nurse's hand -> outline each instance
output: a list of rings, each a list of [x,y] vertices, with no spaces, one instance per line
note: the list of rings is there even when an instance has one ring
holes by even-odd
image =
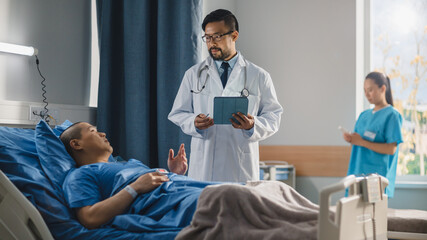
[[[349,134],[350,136],[350,143],[354,145],[361,146],[362,146],[364,141],[361,136],[357,133],[353,133]]]
[[[242,129],[249,130],[253,128],[254,124],[254,118],[253,116],[249,114],[246,116],[240,112],[239,112],[236,114],[231,115],[240,123],[240,125],[232,120],[231,118],[230,121],[231,122],[233,127],[237,129]]]
[[[212,118],[208,117],[204,114],[201,114],[197,115],[194,121],[195,127],[200,130],[203,130],[208,128],[214,125],[214,122]]]
[[[348,132],[344,133],[343,132],[343,137],[346,142],[351,143],[351,138],[352,140],[351,135],[351,133],[346,133]]]
[[[174,157],[174,153],[173,149],[170,149],[169,152],[168,163],[168,167],[170,171],[180,175],[184,175],[186,172],[188,168],[188,165],[185,151],[184,144],[181,144],[179,151],[176,157]]]

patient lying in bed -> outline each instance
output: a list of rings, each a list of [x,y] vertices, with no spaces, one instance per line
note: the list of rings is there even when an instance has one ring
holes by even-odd
[[[87,175],[75,178],[90,179],[91,185],[84,181],[67,194],[67,198],[76,198],[89,188],[88,196],[83,196],[82,202],[89,201],[88,206],[92,206],[121,192],[124,187],[132,183],[145,174],[159,175],[153,173],[156,169],[150,169],[136,160],[131,160],[127,163],[116,164],[103,162],[77,166],[58,137],[71,123],[64,123],[52,129],[42,120],[34,130],[0,127],[0,168],[15,185],[40,212],[55,239],[74,240],[99,239],[129,240],[146,239],[316,239],[318,207],[306,199],[284,183],[269,181],[245,184],[218,184],[194,181],[184,176],[173,173],[167,175],[168,180],[152,190],[138,195],[124,211],[96,229],[87,229],[75,220],[75,210],[67,207],[69,200],[65,200],[63,188],[65,175],[69,182],[75,171],[86,168],[93,170],[103,165],[108,166],[118,165],[122,170],[113,178],[100,177],[104,181],[96,181]],[[176,157],[170,153],[169,169],[174,172],[183,173],[186,169],[185,152],[180,152]],[[111,147],[104,141],[74,141],[77,152],[87,148],[102,149]],[[128,192],[122,192],[122,195],[132,198]],[[425,223],[420,227],[425,233]],[[110,155],[109,162],[116,162]],[[173,164],[182,166],[180,171]],[[94,189],[98,191],[95,195],[90,192]],[[108,183],[110,187],[106,188],[103,183]],[[85,206],[77,201],[78,206]],[[407,220],[406,224],[413,224]]]
[[[94,126],[84,122],[80,122],[72,125],[61,134],[60,138],[69,153],[75,161],[78,167],[69,172],[63,184],[64,194],[69,207],[75,210],[78,220],[86,227],[90,229],[99,227],[105,224],[118,228],[137,232],[139,231],[156,229],[160,231],[159,227],[170,229],[176,229],[185,227],[190,223],[197,204],[197,200],[203,188],[211,183],[206,183],[193,181],[181,175],[187,171],[187,161],[184,147],[182,143],[176,158],[171,148],[169,153],[168,166],[172,173],[165,174],[149,168],[138,160],[131,160],[125,163],[113,163],[108,161],[113,149],[107,139],[105,133],[98,132]]]

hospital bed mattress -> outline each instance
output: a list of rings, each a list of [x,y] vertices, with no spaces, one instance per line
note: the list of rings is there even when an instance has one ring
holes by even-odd
[[[427,239],[427,211],[416,210],[408,209],[388,209],[387,218],[388,216],[388,232],[387,237],[393,239]]]

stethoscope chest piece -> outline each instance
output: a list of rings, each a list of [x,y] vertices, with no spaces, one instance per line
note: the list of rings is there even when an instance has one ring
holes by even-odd
[[[248,97],[249,96],[249,92],[248,89],[244,88],[243,89],[241,92],[241,97]]]

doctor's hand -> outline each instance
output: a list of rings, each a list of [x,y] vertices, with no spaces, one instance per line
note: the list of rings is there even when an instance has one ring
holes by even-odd
[[[195,127],[200,130],[203,130],[208,128],[214,125],[214,122],[212,118],[208,117],[204,114],[201,114],[197,115],[194,121]]]
[[[246,116],[240,112],[239,112],[236,114],[231,115],[240,123],[240,125],[231,119],[230,118],[230,123],[231,121],[233,127],[237,129],[242,129],[249,130],[253,128],[254,124],[254,118],[253,116],[249,114]]]
[[[168,167],[170,171],[180,175],[184,175],[186,172],[188,168],[188,165],[185,151],[184,144],[181,144],[179,151],[176,157],[174,157],[174,153],[173,149],[170,149],[169,152],[168,163]]]

